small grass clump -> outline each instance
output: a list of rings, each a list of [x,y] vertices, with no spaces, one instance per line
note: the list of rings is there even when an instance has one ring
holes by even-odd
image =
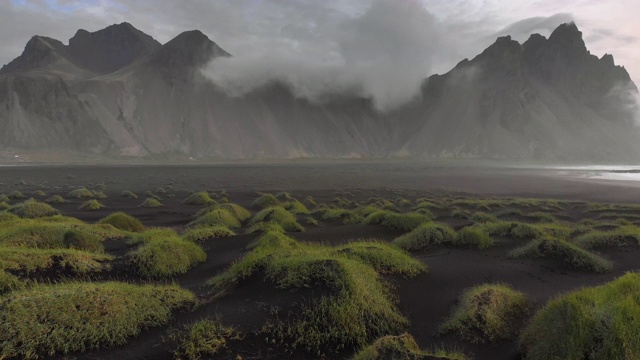
[[[259,233],[263,233],[276,232],[284,234],[286,231],[282,226],[276,223],[270,222],[259,222],[254,224],[247,228],[245,232],[246,234]]]
[[[59,195],[53,195],[45,200],[46,203],[51,204],[61,204],[65,203],[65,201],[63,197]]]
[[[492,238],[480,228],[472,226],[468,227],[465,227],[459,230],[456,236],[453,241],[453,245],[458,246],[472,246],[476,247],[480,250],[484,250],[488,249],[493,246],[494,242]]]
[[[191,228],[204,227],[220,226],[224,226],[230,228],[237,228],[241,226],[241,221],[236,217],[235,213],[227,208],[223,207],[216,207],[205,211],[197,217],[194,221],[190,222],[187,226]]]
[[[408,250],[422,250],[430,247],[452,242],[456,235],[455,231],[446,225],[432,222],[428,222],[419,226],[410,232],[394,239],[393,243],[403,249]]]
[[[80,199],[90,199],[94,197],[94,193],[91,191],[83,187],[84,188],[75,189],[68,193],[68,196],[73,198]]]
[[[260,222],[273,223],[282,227],[285,231],[294,232],[302,232],[305,230],[303,226],[298,223],[295,215],[289,212],[282,207],[278,206],[266,208],[256,213],[249,223],[249,225],[254,225]]]
[[[201,242],[210,239],[221,238],[234,236],[237,234],[231,230],[227,227],[222,225],[216,225],[218,226],[205,227],[201,227],[187,230],[182,236],[183,239],[193,242]]]
[[[11,200],[6,194],[2,193],[0,195],[0,202],[7,202],[7,203],[11,201]]]
[[[130,191],[129,191],[126,190],[121,193],[121,197],[132,199],[138,199],[138,195]]]
[[[199,191],[201,192],[196,192],[187,197],[183,202],[184,204],[200,206],[207,205],[215,202],[209,195],[206,191]]]
[[[237,204],[233,203],[224,203],[218,206],[220,208],[226,209],[233,213],[237,219],[241,222],[243,222],[251,218],[252,214],[250,211],[243,207]]]
[[[196,360],[215,355],[228,346],[228,342],[236,339],[241,340],[243,336],[233,328],[221,324],[220,319],[203,319],[191,324],[185,325],[183,331],[172,331],[169,336],[169,339],[178,344],[174,353],[175,359],[182,360]]]
[[[23,289],[25,287],[25,283],[17,277],[5,271],[4,269],[0,268],[0,295],[7,293],[11,291]]]
[[[101,199],[106,199],[108,197],[104,192],[95,190],[93,192],[93,198],[96,199],[103,200]]]
[[[309,214],[310,212],[308,208],[301,202],[297,200],[294,199],[289,201],[282,204],[282,207],[291,212],[295,214]]]
[[[281,233],[269,232],[261,237],[250,253],[230,267],[228,271],[207,282],[221,290],[225,290],[242,280],[262,271],[280,288],[289,289],[325,286],[330,290],[324,296],[302,303],[295,313],[285,319],[278,319],[268,325],[264,330],[270,341],[287,345],[291,349],[301,348],[319,357],[328,352],[334,354],[348,348],[359,348],[379,337],[391,333],[398,333],[407,327],[408,321],[399,311],[387,284],[381,280],[376,268],[386,273],[411,276],[425,270],[424,266],[398,249],[377,243],[358,242],[334,248],[320,245],[299,243]]]
[[[640,245],[640,228],[633,225],[627,225],[612,231],[592,231],[578,237],[574,241],[575,244],[583,248],[588,249],[611,247],[616,247],[628,245]]]
[[[580,290],[550,300],[545,307],[536,313],[522,335],[521,346],[525,359],[532,360],[562,359],[567,360],[600,359],[612,360],[617,359],[640,359],[640,344],[638,340],[640,327],[640,273],[628,273],[625,275],[604,285]]]
[[[460,353],[447,352],[443,350],[429,351],[420,350],[414,338],[409,333],[405,333],[398,336],[387,335],[378,339],[372,344],[359,351],[351,360],[393,360],[397,359],[418,360],[422,359],[427,360],[467,360],[466,356]]]
[[[549,213],[545,212],[532,212],[534,213],[529,213],[525,215],[528,219],[531,219],[537,222],[548,223],[552,223],[557,221],[556,217]]]
[[[8,196],[10,199],[14,200],[18,200],[25,199],[26,197],[24,194],[17,190],[13,190]]]
[[[510,251],[508,255],[513,258],[551,258],[559,261],[569,268],[600,273],[608,272],[612,270],[612,266],[611,262],[576,245],[560,239],[547,236],[530,241],[528,244]]]
[[[322,217],[323,220],[334,221],[338,221],[345,225],[358,224],[365,220],[356,211],[345,209],[326,209]]]
[[[32,199],[15,205],[8,209],[8,212],[13,214],[21,218],[26,218],[31,219],[54,216],[59,214],[59,211],[47,204],[36,201]]]
[[[16,247],[0,247],[0,269],[18,271],[22,273],[29,274],[35,272],[46,271],[55,267],[67,270],[76,275],[81,275],[98,272],[102,271],[109,268],[108,262],[114,258],[108,255],[73,249],[40,249]]]
[[[524,295],[508,286],[497,284],[483,284],[464,291],[458,303],[445,323],[438,328],[441,333],[453,332],[457,333],[463,338],[475,343],[493,342],[510,339],[516,335],[515,320],[524,316],[529,312],[530,304]]]
[[[89,211],[96,211],[101,209],[105,207],[103,204],[98,201],[94,199],[92,199],[86,201],[80,205],[78,209],[80,210]]]
[[[117,212],[109,215],[98,222],[100,224],[107,224],[111,225],[116,228],[121,230],[133,232],[139,232],[144,231],[145,227],[139,220],[134,217],[123,212]]]
[[[498,218],[496,216],[482,212],[476,212],[469,218],[472,222],[477,223],[484,224],[486,223],[497,222]]]
[[[253,207],[263,209],[265,208],[278,206],[280,203],[278,199],[272,194],[271,194],[265,193],[267,194],[263,194],[253,201],[252,206]]]
[[[42,197],[46,196],[46,193],[42,190],[37,190],[32,193],[32,196]]]
[[[206,253],[197,245],[193,242],[185,240],[176,234],[173,230],[167,229],[155,229],[145,231],[139,235],[139,239],[142,243],[140,247],[130,253],[130,261],[140,275],[151,278],[162,278],[184,273],[186,272],[198,263],[206,260]]]
[[[149,197],[145,199],[144,202],[139,205],[140,207],[149,208],[155,208],[162,207],[163,205],[158,199],[151,197]]]
[[[11,204],[10,206],[8,203],[4,202],[0,202],[0,211],[6,210],[10,208],[11,208]]]
[[[399,213],[391,211],[383,210],[381,211],[375,212],[366,217],[363,222],[366,224],[379,224],[389,228],[405,231],[411,231],[423,224],[431,221],[433,219],[427,215],[413,212],[407,213]]]
[[[0,358],[11,358],[15,357],[34,359],[113,346],[122,345],[148,327],[160,326],[168,322],[174,310],[193,306],[197,302],[194,294],[175,285],[135,285],[115,282],[95,283],[80,283],[50,285],[38,284],[27,289],[10,292],[0,298]]]

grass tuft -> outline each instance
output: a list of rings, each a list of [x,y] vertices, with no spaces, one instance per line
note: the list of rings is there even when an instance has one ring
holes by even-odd
[[[426,351],[420,350],[414,338],[409,333],[405,333],[398,336],[387,335],[378,339],[372,344],[359,351],[351,360],[393,360],[397,359],[418,360],[467,360],[466,356],[460,353],[447,352],[442,350],[430,351]]]
[[[206,260],[206,254],[199,246],[192,242],[183,239],[172,230],[168,229],[152,229],[140,234],[139,239],[142,243],[140,247],[130,253],[131,264],[136,268],[137,272],[143,276],[151,278],[162,278],[185,273],[198,263]]]
[[[151,197],[149,197],[145,199],[144,202],[139,205],[140,207],[149,208],[155,208],[162,207],[163,205],[158,199]]]
[[[63,197],[59,195],[53,195],[45,200],[46,203],[53,204],[61,204],[65,203],[65,201]]]
[[[262,209],[270,207],[274,207],[279,205],[280,203],[278,199],[272,194],[262,194],[258,198],[254,200],[251,206],[254,207]]]
[[[544,308],[537,312],[524,332],[521,339],[521,347],[527,360],[563,359],[568,360],[599,359],[611,360],[618,359],[640,359],[640,344],[638,340],[640,327],[640,273],[628,273],[623,276],[602,286],[587,288],[558,297],[549,301]]]
[[[410,213],[399,213],[391,211],[383,210],[371,214],[364,219],[364,224],[379,224],[389,228],[405,231],[411,231],[423,224],[431,221],[433,219],[426,214],[412,212]]]
[[[237,228],[241,226],[241,221],[238,219],[233,211],[227,208],[219,206],[220,207],[215,207],[203,213],[190,223],[186,226],[193,228],[201,227],[224,226],[230,228]]]
[[[139,220],[132,216],[122,212],[117,212],[109,215],[98,222],[100,224],[107,224],[111,225],[116,228],[121,230],[133,232],[139,232],[144,231],[145,227]]]
[[[192,194],[186,198],[183,202],[184,204],[201,206],[204,205],[210,204],[215,202],[209,195],[206,191],[200,191],[202,192],[197,192]]]
[[[475,343],[493,342],[511,339],[516,335],[515,320],[527,315],[531,304],[524,295],[508,286],[497,284],[483,284],[464,291],[458,303],[445,323],[441,325],[439,329],[440,333],[455,332],[463,338]]]
[[[563,240],[551,237],[543,237],[531,241],[527,244],[509,252],[508,256],[514,258],[551,258],[559,261],[569,268],[600,273],[611,271],[613,267],[611,262],[576,245]]]
[[[210,239],[230,237],[237,234],[231,230],[227,227],[222,225],[216,225],[218,226],[205,227],[201,227],[187,230],[182,236],[182,238],[188,241],[195,242],[201,242]]]
[[[451,243],[454,239],[456,235],[455,231],[446,225],[429,222],[421,225],[410,232],[399,237],[392,242],[404,250],[421,250],[446,243]]]
[[[282,227],[285,231],[294,232],[302,232],[305,230],[303,226],[298,223],[295,215],[289,212],[282,207],[278,206],[264,209],[255,214],[249,223],[249,225],[254,225],[260,222],[274,223]]]
[[[82,199],[90,199],[94,197],[94,193],[91,191],[83,187],[83,188],[76,189],[69,192],[68,196],[73,198]]]
[[[105,206],[98,201],[94,199],[93,199],[86,201],[82,204],[79,206],[79,210],[92,211],[96,211],[101,209],[105,207]]]
[[[472,246],[476,247],[481,250],[486,250],[493,246],[494,242],[493,239],[480,228],[472,226],[470,227],[465,227],[459,230],[455,238],[454,237],[453,245],[460,246]]]
[[[36,201],[32,199],[15,205],[8,209],[8,212],[13,214],[21,218],[25,218],[32,219],[37,218],[54,216],[59,214],[59,211],[47,204]]]
[[[140,286],[115,282],[104,283],[69,283],[54,285],[45,285],[39,284],[24,290],[14,291],[0,298],[0,358],[18,357],[28,359],[33,359],[120,345],[124,344],[146,328],[162,325],[168,322],[174,310],[192,306],[196,303],[195,295],[175,285],[144,285]]]
[[[229,341],[236,339],[241,339],[242,335],[237,332],[234,328],[223,325],[219,319],[203,319],[194,323],[185,325],[183,331],[172,331],[169,336],[169,339],[178,344],[174,353],[175,359],[182,360],[198,360],[212,356],[227,348]]]
[[[121,193],[121,197],[133,199],[138,199],[138,195],[130,191],[129,191],[126,190]]]

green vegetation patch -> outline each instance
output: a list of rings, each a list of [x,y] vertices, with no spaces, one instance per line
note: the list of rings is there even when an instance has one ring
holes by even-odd
[[[89,211],[96,211],[101,209],[105,207],[104,205],[97,200],[93,199],[86,201],[80,205],[78,209],[80,210]]]
[[[76,189],[69,192],[68,195],[70,197],[80,199],[90,199],[94,197],[94,192],[83,187],[83,188]]]
[[[61,204],[65,203],[65,201],[63,197],[59,195],[53,195],[45,200],[46,203],[51,204]]]
[[[629,245],[640,245],[640,228],[632,225],[627,225],[612,231],[593,231],[577,237],[574,241],[575,244],[586,249],[602,248],[609,247],[615,247]]]
[[[454,332],[458,334],[463,338],[475,343],[493,342],[511,339],[516,335],[515,320],[526,316],[530,308],[530,304],[525,295],[505,285],[495,284],[483,284],[464,291],[458,303],[445,323],[441,325],[439,330],[441,333]]]
[[[387,284],[381,280],[376,268],[387,273],[411,276],[426,270],[423,265],[403,252],[378,243],[354,243],[335,248],[312,244],[299,243],[279,232],[269,232],[261,237],[252,251],[224,273],[207,282],[221,290],[227,289],[242,280],[262,271],[280,288],[289,289],[325,286],[330,289],[328,294],[301,304],[297,313],[285,319],[275,321],[264,329],[270,341],[285,344],[291,349],[302,348],[316,355],[339,352],[344,349],[354,347],[359,348],[379,337],[389,333],[398,333],[407,327],[408,321],[395,305],[394,298]]]
[[[241,222],[243,222],[251,218],[252,214],[250,211],[243,207],[237,204],[233,203],[225,203],[218,206],[220,208],[226,209],[233,213],[237,219]]]
[[[14,247],[0,247],[0,270],[10,270],[22,272],[27,274],[38,271],[45,271],[55,267],[67,270],[75,274],[79,275],[102,271],[109,268],[108,261],[113,260],[112,256],[71,249],[41,249]]]
[[[145,227],[139,220],[134,217],[123,212],[117,212],[109,215],[98,222],[100,224],[107,224],[111,225],[116,228],[121,230],[133,232],[139,232],[144,231]]]
[[[640,359],[640,344],[638,337],[640,330],[640,273],[630,273],[602,286],[582,289],[550,300],[543,309],[537,312],[522,335],[521,346],[527,360],[561,359],[566,360],[601,359],[607,360],[622,359]]]
[[[372,344],[359,351],[351,360],[393,360],[397,359],[418,360],[467,360],[466,356],[460,353],[447,352],[443,350],[429,351],[420,350],[414,338],[409,333],[405,333],[398,336],[387,335],[378,339]]]
[[[130,191],[129,191],[126,190],[121,193],[121,197],[133,199],[138,199],[138,195]]]
[[[254,200],[251,206],[254,207],[263,209],[265,208],[278,206],[280,203],[278,199],[272,194],[262,194],[258,198]]]
[[[282,207],[291,212],[295,214],[309,214],[310,212],[308,208],[301,202],[297,200],[294,199],[289,201],[282,204]]]
[[[139,274],[146,277],[153,278],[162,278],[184,273],[197,264],[206,260],[206,253],[197,245],[194,242],[183,239],[171,229],[152,229],[139,234],[139,239],[142,243],[138,248],[130,253],[130,260]]]
[[[227,227],[222,225],[216,225],[218,226],[204,227],[200,227],[187,230],[182,236],[185,240],[193,242],[199,242],[204,241],[210,239],[230,237],[237,234],[231,230]]]
[[[613,267],[611,262],[576,245],[560,239],[549,237],[543,237],[531,241],[527,244],[513,250],[509,253],[509,257],[516,258],[551,258],[561,262],[566,266],[570,268],[601,273],[611,271]]]
[[[227,348],[230,341],[242,339],[242,335],[233,328],[223,325],[219,319],[203,319],[191,324],[185,325],[183,331],[171,331],[169,338],[176,343],[177,347],[174,351],[174,355],[176,359],[185,360],[196,360],[205,358],[214,355]]]
[[[399,213],[391,211],[383,210],[381,211],[375,212],[367,216],[364,220],[364,224],[379,224],[392,229],[407,231],[411,231],[423,224],[431,221],[432,218],[424,214],[415,212],[405,213]]]
[[[455,231],[446,225],[432,222],[428,222],[419,226],[410,232],[394,239],[393,243],[405,250],[420,250],[425,249],[442,244],[454,242],[453,241],[456,236]]]
[[[11,204],[10,206],[8,203],[4,202],[0,202],[0,211],[6,210],[10,208],[11,208]]]
[[[357,213],[357,212],[353,210],[343,209],[326,209],[323,214],[322,219],[330,221],[338,221],[345,225],[354,224],[358,224],[364,222],[364,218]]]
[[[481,250],[486,250],[493,246],[494,242],[492,238],[485,232],[480,228],[472,226],[468,227],[465,227],[459,230],[455,237],[453,241],[453,245],[458,246],[471,246],[476,247]]]
[[[32,199],[14,205],[7,211],[19,217],[24,218],[30,218],[30,219],[43,217],[47,217],[59,214],[59,211],[47,204],[36,201]]]
[[[22,289],[25,287],[25,283],[17,277],[5,271],[4,269],[0,268],[0,295],[4,294],[11,291]]]
[[[196,205],[200,206],[210,204],[215,202],[209,195],[206,191],[202,191],[200,192],[196,192],[187,197],[183,202],[185,204],[192,205]]]
[[[273,207],[269,207],[262,210],[255,214],[249,223],[252,226],[260,222],[273,223],[282,227],[285,231],[294,232],[301,232],[305,230],[303,226],[298,223],[295,215],[289,212],[285,208],[278,206]]]
[[[69,283],[54,285],[38,284],[24,290],[14,291],[0,297],[0,357],[5,358],[19,357],[27,359],[50,357],[60,353],[81,352],[99,348],[121,345],[147,328],[162,325],[168,322],[174,310],[192,306],[196,303],[195,295],[175,285],[162,286],[150,285],[140,286],[115,282],[104,283]]]
[[[19,191],[17,190],[13,190],[8,196],[10,199],[17,200],[25,199],[27,197]]]
[[[215,207],[207,210],[186,226],[193,228],[201,227],[224,226],[230,228],[237,228],[241,226],[241,222],[233,211],[227,208],[223,207]]]
[[[152,197],[148,197],[139,205],[140,207],[149,208],[156,208],[161,207],[164,205],[157,199]]]

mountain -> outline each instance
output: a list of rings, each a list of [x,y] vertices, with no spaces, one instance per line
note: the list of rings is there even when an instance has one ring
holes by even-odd
[[[389,113],[377,113],[370,99],[345,95],[335,96],[321,104],[298,98],[286,84],[274,82],[241,97],[231,97],[205,78],[199,70],[214,58],[232,56],[198,30],[185,32],[163,45],[126,22],[92,33],[80,29],[66,46],[59,41],[41,36],[31,38],[20,56],[0,69],[0,150],[64,151],[113,155],[187,154],[192,156],[236,159],[310,157],[451,157],[634,161],[640,159],[639,131],[635,125],[638,108],[629,96],[638,93],[625,68],[615,65],[611,55],[600,58],[590,54],[575,24],[562,24],[547,38],[534,33],[523,45],[506,36],[499,39],[474,59],[464,60],[448,73],[425,78],[419,95],[413,101]]]

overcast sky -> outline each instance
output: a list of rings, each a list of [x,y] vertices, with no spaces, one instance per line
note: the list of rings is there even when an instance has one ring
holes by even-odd
[[[516,40],[523,41],[534,31],[548,36],[553,28],[563,22],[574,21],[583,32],[587,47],[596,55],[613,54],[617,64],[624,65],[638,84],[640,79],[640,22],[636,19],[640,11],[640,1],[634,0],[290,0],[0,0],[0,63],[4,64],[18,56],[32,35],[45,35],[66,42],[79,28],[95,31],[114,23],[128,22],[163,43],[185,30],[199,29],[234,56],[233,60],[212,65],[209,71],[213,79],[233,91],[240,93],[273,77],[284,77],[303,95],[313,97],[328,87],[335,89],[359,87],[359,91],[376,98],[379,108],[392,107],[414,92],[421,78],[436,73],[446,72],[463,58],[475,56],[501,35],[512,35]]]

